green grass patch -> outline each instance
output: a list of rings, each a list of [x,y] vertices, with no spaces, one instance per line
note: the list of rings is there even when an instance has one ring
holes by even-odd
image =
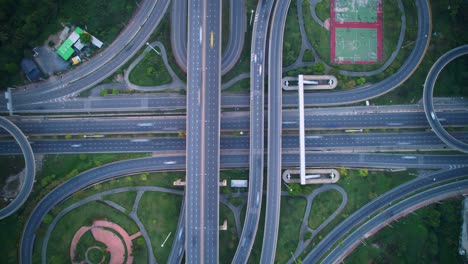
[[[330,18],[330,1],[328,0],[323,0],[316,4],[315,9],[317,16],[322,22],[325,22],[325,20]],[[305,12],[309,12],[307,9]]]
[[[177,225],[182,201],[182,196],[178,195],[155,192],[145,192],[140,201],[138,208],[138,216],[145,227],[147,233],[151,235],[151,241],[155,257],[158,262],[162,263],[166,263],[171,250],[171,246],[173,241],[176,236]],[[167,240],[164,247],[161,246],[170,231],[172,234]]]
[[[332,189],[321,193],[317,196],[313,200],[308,222],[310,228],[315,229],[321,225],[330,215],[338,209],[342,201],[342,195],[337,191]]]
[[[465,33],[466,17],[468,17],[468,2],[457,1],[457,5],[452,5],[450,11],[445,4],[434,0],[431,4],[433,33],[429,48],[423,60],[412,76],[397,89],[383,96],[373,99],[373,103],[381,105],[392,104],[403,104],[414,103],[422,97],[423,87],[426,77],[430,69],[437,59],[449,50],[464,44],[468,43],[468,35]],[[417,25],[417,15],[414,2],[409,0],[403,0],[407,19],[407,26]],[[405,39],[402,50],[410,50],[414,45],[406,41],[408,34],[410,40],[415,38],[418,29],[414,27],[407,28]],[[462,75],[465,68],[457,68],[453,75]],[[451,89],[448,85],[446,89]],[[454,81],[459,82],[455,78]],[[390,70],[395,72],[395,69]],[[463,83],[458,84],[463,86]]]
[[[63,182],[76,175],[76,171],[83,171],[107,163],[123,159],[133,158],[147,156],[143,153],[137,154],[97,154],[89,155],[85,154],[79,155],[46,155],[43,164],[42,170],[38,172],[36,177],[37,181],[30,196],[24,205],[15,213],[0,221],[0,238],[3,242],[3,246],[0,249],[0,254],[8,257],[4,259],[4,263],[19,263],[17,246],[19,241],[23,226],[32,211],[38,202],[49,192]],[[48,179],[46,184],[42,186],[40,181],[44,178],[53,175],[57,175]]]
[[[150,50],[144,54],[144,58],[139,62],[129,75],[129,79],[131,83],[138,85],[145,86],[154,86],[166,84],[171,83],[172,79],[169,73],[164,64],[162,57],[152,50]]]
[[[70,254],[70,244],[75,233],[82,226],[90,226],[96,220],[105,220],[110,221],[119,225],[130,235],[135,233],[139,230],[135,223],[126,215],[110,207],[99,202],[90,202],[73,210],[60,219],[52,232],[48,245],[47,252],[47,258],[50,263],[62,262],[71,262],[69,252]],[[35,242],[35,253],[38,253],[43,241],[39,240]],[[45,230],[46,230],[44,226],[38,230],[38,234],[44,234]],[[37,237],[44,237],[40,235]]]
[[[306,206],[306,201],[304,198],[288,197],[281,197],[280,219],[275,259],[275,263],[286,263],[290,257],[292,252],[294,253],[295,250],[299,241],[299,235],[300,229]]]
[[[248,92],[250,89],[250,78],[248,78],[239,81],[235,83],[230,87],[222,91],[225,92]]]
[[[314,55],[310,49],[306,49],[304,52],[302,60],[305,62],[310,62],[314,61]]]
[[[149,42],[160,41],[164,45],[169,64],[174,71],[178,78],[184,82],[186,82],[186,74],[178,65],[173,54],[170,39],[170,11],[161,19],[160,23],[149,39]]]
[[[468,96],[468,89],[466,85],[468,82],[468,56],[463,56],[456,59],[447,65],[441,72],[437,80],[436,84],[434,88],[434,96],[439,97],[450,97],[454,96],[457,97],[461,96],[464,97]]]
[[[299,55],[301,48],[302,41],[301,40],[301,34],[299,29],[299,25],[297,12],[297,8],[293,4],[288,11],[284,33],[283,50],[283,66],[287,66],[292,64],[296,60]]]
[[[185,179],[185,172],[164,172],[152,173],[144,172],[144,173],[112,179],[90,187],[86,189],[77,192],[66,200],[60,204],[61,207],[66,207],[80,200],[90,196],[104,191],[122,187],[133,186],[155,186],[178,189],[184,189],[181,187],[174,187],[172,182],[178,179]],[[134,198],[132,201],[123,202],[127,205],[121,205],[127,208],[132,208]],[[117,197],[123,200],[126,197],[131,198],[130,194],[125,195],[120,193]]]
[[[464,258],[458,254],[458,241],[461,229],[462,220],[461,216],[462,204],[461,199],[453,199],[446,201],[420,209],[402,219],[397,222],[392,223],[393,228],[386,227],[367,241],[365,245],[361,245],[346,259],[346,263],[453,263],[464,263]]]
[[[304,25],[307,36],[309,40],[313,47],[319,55],[325,62],[329,63],[330,55],[330,36],[329,31],[322,27],[313,20],[310,9],[310,5],[309,1],[303,1],[303,13]]]
[[[229,208],[224,205],[220,204],[219,209],[219,222],[221,226],[226,219],[228,228],[228,229],[224,231],[220,230],[219,233],[219,263],[230,263],[233,258],[239,242],[239,238],[238,237],[233,213]]]
[[[129,213],[132,211],[134,202],[137,194],[137,192],[133,191],[126,191],[128,192],[124,192],[112,194],[104,196],[103,195],[103,200],[109,200],[123,207],[126,211],[124,212]]]
[[[244,201],[245,200],[241,197],[231,197],[229,198],[228,199],[228,200],[232,205],[236,207],[242,205]]]
[[[333,220],[313,239],[311,243],[306,249],[300,257],[303,257],[338,224],[344,219],[364,205],[374,199],[386,192],[414,178],[416,174],[414,170],[401,171],[397,172],[383,171],[367,171],[367,175],[365,176],[364,170],[360,170],[340,169],[341,179],[337,184],[344,188],[348,196],[348,201],[342,212]]]

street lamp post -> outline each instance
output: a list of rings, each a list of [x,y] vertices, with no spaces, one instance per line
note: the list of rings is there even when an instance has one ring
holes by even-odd
[[[252,25],[252,19],[254,12],[253,8],[251,11],[250,21],[249,24]]]
[[[148,46],[153,50],[159,55],[161,55],[160,52],[159,52],[151,45],[149,45],[151,44],[147,42],[146,45]]]

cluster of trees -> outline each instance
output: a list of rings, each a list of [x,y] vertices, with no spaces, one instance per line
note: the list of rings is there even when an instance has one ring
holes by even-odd
[[[305,67],[299,69],[295,69],[290,71],[288,71],[287,75],[290,76],[296,76],[300,74],[304,74],[307,75],[311,74],[318,75],[324,74],[326,68],[324,63],[322,62],[318,62],[313,65]]]
[[[57,0],[0,0],[0,89],[4,89],[14,81],[18,79],[20,70],[19,63],[23,56],[31,54],[31,49],[38,44],[37,40],[43,31],[44,27],[57,15]]]
[[[368,81],[366,78],[362,77],[357,78],[355,77],[345,75],[341,75],[338,70],[332,68],[329,72],[330,75],[334,75],[338,80],[338,87],[342,88],[343,89],[347,89],[352,88],[358,85],[362,85],[366,83]]]
[[[100,95],[103,96],[105,96],[109,94],[109,90],[107,89],[103,89],[100,91]],[[112,88],[111,90],[111,94],[114,95],[120,94],[119,93],[120,91],[116,88]]]
[[[73,0],[0,0],[0,90],[4,89],[10,85],[18,83],[20,79],[20,61],[25,56],[32,56],[31,49],[43,44],[49,34],[53,34],[60,29],[60,22],[68,23],[72,25],[79,25],[89,29],[92,34],[98,37],[105,42],[111,42],[125,25],[128,20],[135,9],[139,1],[125,0],[102,1],[88,0],[77,1]],[[92,40],[90,34],[82,34],[82,42],[87,43]]]

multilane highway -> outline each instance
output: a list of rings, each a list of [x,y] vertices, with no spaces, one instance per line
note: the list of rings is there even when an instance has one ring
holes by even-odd
[[[423,151],[448,150],[448,147],[433,132],[405,132],[399,133],[327,134],[312,134],[305,137],[306,151],[310,152],[315,151],[341,151],[345,152],[358,151],[365,152],[388,151]],[[112,139],[106,138],[54,140],[31,140],[31,145],[34,153],[46,154],[59,153],[110,153],[133,152],[148,152],[164,154],[173,153],[181,153],[185,152],[186,142],[185,138],[166,137],[152,138],[141,137],[139,138],[116,138]],[[249,137],[244,136],[238,137],[230,137],[226,136],[221,138],[220,143],[221,152],[226,153],[234,151],[246,153],[249,148]],[[297,135],[284,135],[281,140],[282,144],[283,153],[298,153],[299,145],[299,140]],[[0,154],[20,154],[21,150],[15,141],[0,141]],[[468,141],[468,132],[458,132],[454,134],[463,141]],[[411,158],[410,153],[406,158]]]
[[[264,81],[265,55],[268,25],[271,11],[273,7],[273,0],[262,0],[258,2],[253,23],[253,27],[251,49],[250,74],[250,125],[249,168],[249,183],[247,207],[244,225],[236,252],[233,259],[233,263],[246,263],[250,254],[258,227],[262,200],[263,177],[264,163]]]
[[[222,64],[221,63],[222,74],[226,73],[234,67],[242,52],[245,36],[246,25],[245,0],[230,0],[229,5],[230,14],[229,15],[229,34],[230,32],[228,43],[225,51],[223,51]],[[171,19],[171,44],[175,59],[177,63],[182,70],[186,71],[187,67],[187,4],[187,0],[172,0]]]
[[[204,126],[208,127],[207,131],[213,131],[216,129],[211,129],[212,123],[204,124],[206,120],[211,122],[210,113],[207,114],[208,118],[204,119],[206,116],[198,111],[199,115],[191,116],[189,112],[195,108],[188,107],[195,102],[196,95],[190,96],[190,90],[187,102],[179,98],[175,98],[165,101],[162,99],[154,99],[157,97],[145,96],[136,96],[132,98],[114,98],[110,100],[102,99],[90,100],[86,99],[82,100],[78,100],[50,102],[46,104],[31,104],[35,102],[45,101],[75,93],[77,90],[85,88],[76,88],[79,84],[72,83],[65,88],[42,94],[28,96],[13,98],[16,103],[15,110],[25,110],[30,111],[36,109],[48,111],[47,107],[55,108],[55,110],[62,109],[62,110],[75,108],[85,112],[88,110],[92,111],[97,108],[108,110],[116,107],[110,105],[123,100],[127,101],[122,103],[122,110],[137,109],[170,109],[177,107],[186,103],[188,110],[188,117],[187,130],[189,135],[188,139],[196,141],[194,144],[206,143],[202,140],[214,140],[219,134],[219,117],[218,120],[218,129],[217,134],[213,137],[205,138],[208,133],[204,134]],[[348,91],[333,93],[333,97],[328,93],[316,93],[306,96],[305,101],[306,105],[333,105],[360,101],[377,96],[395,88],[410,76],[422,59],[427,48],[429,41],[431,29],[430,20],[430,12],[428,2],[424,0],[417,0],[416,2],[418,9],[418,37],[413,50],[408,59],[396,74],[385,80],[372,86]],[[350,156],[345,156],[346,154],[323,154],[308,153],[307,160],[309,165],[315,162],[323,166],[327,164],[333,164],[334,159],[341,158],[339,165],[354,164],[361,164],[361,166],[381,166],[388,167],[407,164],[418,166],[427,166],[429,162],[434,162],[429,166],[437,166],[439,161],[433,159],[446,159],[441,157],[436,158],[428,156],[414,156],[414,158],[406,158],[402,155],[373,155],[365,156],[365,154],[349,154]],[[211,19],[213,17],[198,13],[198,18],[189,16],[191,22],[189,26],[189,39],[188,52],[189,80],[191,72],[195,74],[199,72],[202,80],[205,75],[204,71],[209,69],[210,63],[216,61],[208,59],[197,65],[190,65],[190,59],[193,55],[192,62],[193,60],[206,58],[205,53],[209,53],[208,45],[206,45],[209,34],[206,29],[205,25],[201,26],[204,22],[204,18]],[[257,68],[251,67],[253,74],[251,74],[252,83],[256,83],[254,80],[255,75],[261,76],[261,86],[263,89],[263,80],[262,73],[265,69],[263,59],[263,54],[265,50],[266,29],[268,24],[268,19],[270,11],[264,6],[272,6],[272,1],[261,1],[258,6],[255,20],[257,21],[259,15],[261,16],[260,21],[257,26],[263,23],[264,29],[258,31],[259,36],[255,36],[256,29],[254,32],[254,40],[252,43],[252,55],[257,55],[261,56],[261,64],[256,64]],[[216,216],[216,223],[212,223],[216,228],[216,257],[214,258],[213,247],[206,249],[210,247],[203,248],[203,234],[206,227],[202,224],[198,226],[204,229],[196,231],[201,235],[201,240],[193,242],[194,248],[199,248],[195,255],[202,256],[201,258],[190,258],[191,254],[187,253],[187,261],[199,262],[217,262],[217,239],[218,221]],[[205,45],[200,45],[198,52],[191,54],[191,44],[196,44],[197,39],[190,35],[192,26],[197,30],[200,25],[200,41],[205,43]],[[218,54],[217,71],[212,71],[217,73],[216,77],[219,81],[220,55],[220,36],[221,30],[220,30],[215,38],[215,50]],[[248,105],[248,98],[242,97],[231,97],[227,105],[232,106]],[[78,83],[83,87],[90,87],[92,80],[98,80],[95,78],[87,77]],[[449,157],[453,160],[445,160],[444,167],[449,167],[454,165],[458,160],[454,157]],[[192,138],[190,130],[194,125],[199,128],[195,134],[199,132],[200,137],[196,136],[196,140]],[[191,155],[195,155],[189,151],[190,142],[187,142],[187,171],[189,171],[190,164],[189,160]],[[204,148],[205,144],[202,147],[194,145],[192,149],[202,149],[201,153],[194,153],[202,160],[204,156]],[[297,155],[287,156],[286,153],[283,157],[283,162],[287,163],[288,159],[297,159]],[[191,14],[192,7],[200,9],[195,0],[190,2],[189,14]],[[247,220],[249,216],[247,214],[245,228],[243,235],[244,237],[245,230],[252,230],[250,224]],[[202,101],[202,105],[206,104],[207,98],[205,94],[197,99]],[[261,98],[262,101],[261,108],[262,119],[260,123],[263,128],[263,94]],[[194,215],[198,215],[202,219],[207,215],[202,212],[195,212]],[[201,109],[216,109],[219,116],[219,102],[217,107],[206,107]],[[251,139],[251,145],[253,141],[252,139],[258,139],[264,135],[260,133],[262,136],[255,134]],[[274,48],[269,51],[275,54],[280,54],[282,50],[276,50]],[[261,142],[262,146],[262,151],[258,155],[262,156],[262,168],[263,166],[263,137]],[[260,113],[251,104],[251,113]],[[292,106],[297,104],[292,96],[289,102]],[[255,101],[255,92],[252,88],[251,101]],[[110,74],[111,69],[105,69],[100,73]],[[196,90],[193,85],[195,83],[188,83],[191,90]],[[272,32],[279,28],[273,24],[271,28]],[[455,164],[456,166],[462,166],[467,164],[463,159],[462,164]],[[260,39],[260,44],[263,40],[263,46],[254,44]],[[373,160],[367,164],[363,162],[364,159]],[[203,211],[204,206],[203,202],[199,208]],[[237,100],[244,103],[240,104],[233,103]],[[254,130],[251,125],[251,135],[253,135]],[[152,26],[156,26],[158,22],[153,22]],[[235,162],[243,158],[240,155]],[[249,194],[249,201],[254,197]],[[250,247],[246,254],[247,258],[250,251]],[[198,79],[197,84],[204,83]],[[98,69],[102,69],[111,64],[106,65]],[[204,177],[204,173],[200,173],[200,177]],[[258,201],[255,209],[259,209]],[[127,49],[130,50],[133,48],[129,45]],[[140,37],[145,38],[146,37],[143,33]],[[204,261],[203,256],[207,256],[206,261]],[[203,163],[199,160],[195,164]],[[160,3],[165,1],[159,1],[155,6]],[[187,245],[192,242],[187,240]],[[148,23],[151,17],[147,17]],[[206,68],[204,62],[208,62]],[[247,164],[247,158],[243,161]],[[239,247],[242,247],[242,239]],[[209,150],[211,145],[207,144]],[[197,20],[199,23],[192,23]],[[189,232],[193,229],[186,229]],[[162,6],[161,10],[164,10],[164,6]],[[218,28],[221,23],[217,23]],[[250,122],[253,122],[253,118],[251,118]],[[199,184],[199,186],[204,186],[204,184]],[[191,212],[188,208],[186,212]],[[249,241],[253,241],[251,236]],[[189,174],[186,178],[190,179]],[[207,11],[212,9],[203,9]],[[89,76],[95,73],[93,71]],[[207,233],[211,230],[209,227]],[[208,250],[208,252],[204,252],[203,250]],[[214,37],[212,32],[211,38]],[[255,60],[255,56],[251,58]],[[89,83],[85,82],[89,79]],[[218,184],[216,181],[216,189]],[[202,200],[206,198],[202,196]],[[194,79],[200,78],[198,76]],[[218,81],[218,88],[220,86]],[[139,43],[145,43],[140,41]],[[207,83],[211,83],[209,80]],[[217,204],[214,206],[217,208]]]
[[[20,247],[20,263],[32,263],[32,252],[35,240],[35,232],[41,223],[43,218],[50,210],[64,199],[79,190],[102,181],[116,177],[149,171],[166,170],[179,170],[184,169],[185,161],[185,155],[164,156],[122,161],[109,164],[87,171],[69,180],[50,192],[46,197],[39,202],[28,220],[21,238]],[[325,154],[323,155],[307,155],[308,166],[341,166],[372,167],[399,168],[403,167],[416,168],[449,168],[449,165],[468,165],[468,159],[466,155],[459,156],[447,155],[433,155],[419,156],[414,160],[401,159],[401,155],[389,154]],[[460,170],[468,174],[468,168],[443,171],[443,175],[436,174],[426,177],[421,177],[391,191],[401,193],[410,190],[416,190],[415,186],[419,188],[423,188],[432,184],[460,176]],[[221,155],[220,163],[223,168],[246,167],[249,160],[248,155]],[[282,160],[283,166],[298,166],[297,155],[283,154]],[[361,210],[358,215],[364,218],[369,214],[363,214]],[[380,197],[370,203],[381,201]],[[344,221],[345,222],[354,217],[354,214]],[[322,247],[321,253],[325,252]],[[384,201],[384,205],[389,204]]]
[[[186,211],[186,263],[217,263],[219,259],[218,247],[219,241],[219,174],[220,108],[221,72],[221,1],[215,0],[194,0],[189,3],[189,8],[187,72],[187,141],[186,145],[187,161],[186,193],[185,197]]]
[[[416,0],[416,4],[418,13],[418,26],[417,39],[414,44],[413,49],[408,58],[395,74],[381,82],[368,86],[352,90],[329,93],[318,93],[306,94],[304,101],[305,105],[337,105],[361,101],[379,96],[397,87],[407,79],[415,70],[423,58],[427,49],[430,40],[431,32],[431,15],[428,0]],[[50,102],[43,104],[31,104],[34,102],[41,102],[54,99],[78,91],[75,89],[71,89],[72,84],[64,88],[54,91],[51,95],[43,97],[36,96],[21,103],[23,96],[14,96],[14,105],[15,111],[42,111],[47,108],[50,111],[54,109],[66,109],[78,111],[92,111],[96,108],[109,111],[118,111],[123,109],[135,111],[146,111],[151,108],[170,109],[185,106],[185,98],[172,98],[171,100],[155,99],[159,97],[149,95],[126,97],[128,98],[96,99],[75,99],[70,102],[58,100],[58,102]],[[116,67],[113,64],[113,68],[100,67],[99,76],[107,76],[106,72],[111,72]],[[292,105],[297,106],[297,96],[292,96],[290,102],[283,101],[283,105]],[[248,98],[244,98],[240,97],[240,102],[233,103],[234,107],[242,105],[248,105]],[[3,98],[0,98],[0,106],[2,111],[6,111],[6,104]],[[85,89],[82,87],[89,87],[86,81],[80,82],[80,89]],[[165,10],[166,5],[156,9],[158,10]],[[162,4],[163,0],[160,0],[157,5]],[[133,48],[134,44],[127,48]],[[278,54],[283,51],[275,51]],[[272,27],[272,31],[277,30]],[[266,51],[263,48],[261,52]],[[94,81],[90,83],[98,83]]]
[[[280,210],[281,188],[281,170],[282,136],[281,138],[282,130],[282,87],[281,83],[282,71],[282,56],[284,29],[290,0],[281,0],[276,2],[273,12],[271,24],[272,29],[269,34],[269,38],[268,59],[269,63],[268,72],[269,83],[268,92],[268,132],[267,173],[267,186],[266,205],[265,222],[260,263],[274,263],[278,236]]]
[[[158,116],[102,117],[80,117],[72,118],[30,117],[13,117],[9,119],[27,135],[50,135],[83,134],[92,137],[101,134],[135,134],[158,133],[175,133],[186,130],[186,116]],[[360,113],[353,113],[353,108],[341,108],[341,111],[331,110],[326,114],[321,114],[319,109],[305,109],[305,130],[332,130],[355,129],[386,128],[430,128],[429,124],[422,110],[418,112],[387,112],[390,108],[382,107],[379,113],[366,112]],[[249,131],[249,112],[224,112],[221,119],[221,131],[242,131],[246,133]],[[466,126],[468,122],[468,116],[466,112],[439,112],[437,116],[444,126]],[[282,110],[282,130],[298,130],[298,110]]]

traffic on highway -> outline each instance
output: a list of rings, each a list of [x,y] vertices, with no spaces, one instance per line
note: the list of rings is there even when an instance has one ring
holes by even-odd
[[[102,211],[98,220],[83,216],[89,237],[100,242],[88,247],[78,241],[87,231],[62,236],[71,249],[64,253],[72,263],[76,263],[75,247],[89,264],[96,247],[102,252],[101,263],[118,263],[116,256],[124,255],[127,263],[277,263],[343,263],[354,249],[386,226],[424,206],[451,198],[468,195],[468,101],[463,94],[436,96],[437,82],[451,63],[468,54],[468,45],[439,48],[440,32],[433,32],[434,14],[429,0],[414,0],[410,10],[399,0],[396,19],[383,19],[389,8],[379,0],[369,0],[370,4],[362,6],[362,1],[330,1],[324,21],[321,12],[326,2],[279,0],[141,0],[134,3],[135,11],[120,33],[103,49],[80,65],[41,81],[7,87],[0,98],[0,161],[7,168],[9,158],[22,157],[25,170],[7,177],[19,179],[13,196],[7,193],[8,180],[0,186],[4,207],[0,207],[0,237],[13,217],[18,238],[17,262],[26,264],[56,260],[50,242],[61,217],[81,206],[70,202],[89,203],[83,193],[93,192],[100,205],[115,209],[127,216],[133,227],[131,233],[113,222],[114,233],[95,222],[114,218]],[[140,55],[146,62],[135,67],[148,67],[138,79],[162,78],[160,67],[176,72],[183,90],[166,83],[139,91],[121,77],[130,72],[128,65]],[[337,190],[343,202],[319,227],[311,228],[308,217],[315,214],[315,195],[329,189]],[[369,194],[357,203],[353,195],[369,187],[348,187],[354,176],[383,178],[394,172],[408,176],[408,180],[399,182],[384,178],[389,187]],[[303,76],[330,75],[338,82],[336,90],[301,90]],[[305,187],[304,171],[319,169],[334,171],[329,176],[337,182]],[[103,195],[113,184],[126,182],[130,200],[124,202]],[[401,32],[394,51],[382,46],[390,44],[388,32],[379,32],[385,23],[396,22]],[[177,194],[180,199],[167,198],[148,202],[145,187],[159,187]],[[155,40],[164,48],[166,66],[142,51]],[[303,216],[287,215],[298,197],[305,201]],[[299,79],[297,90],[282,90],[284,76]],[[51,156],[61,169],[43,176],[42,171],[52,167]],[[314,170],[305,176],[308,181],[325,176]],[[438,55],[425,59],[427,51],[436,46]],[[62,160],[73,155],[79,157],[72,166]],[[384,50],[388,62],[373,58]],[[288,170],[301,171],[303,179],[290,175]],[[375,42],[364,41],[367,29]],[[350,26],[357,26],[359,34],[351,35]],[[177,206],[165,206],[168,200],[179,201]],[[121,155],[108,160],[97,155]],[[320,30],[312,30],[307,23],[316,23]],[[60,175],[67,165],[74,171]],[[370,60],[360,58],[360,51],[370,56]],[[442,84],[445,91],[455,84]],[[343,208],[352,208],[344,217]],[[142,221],[149,211],[150,221]]]

